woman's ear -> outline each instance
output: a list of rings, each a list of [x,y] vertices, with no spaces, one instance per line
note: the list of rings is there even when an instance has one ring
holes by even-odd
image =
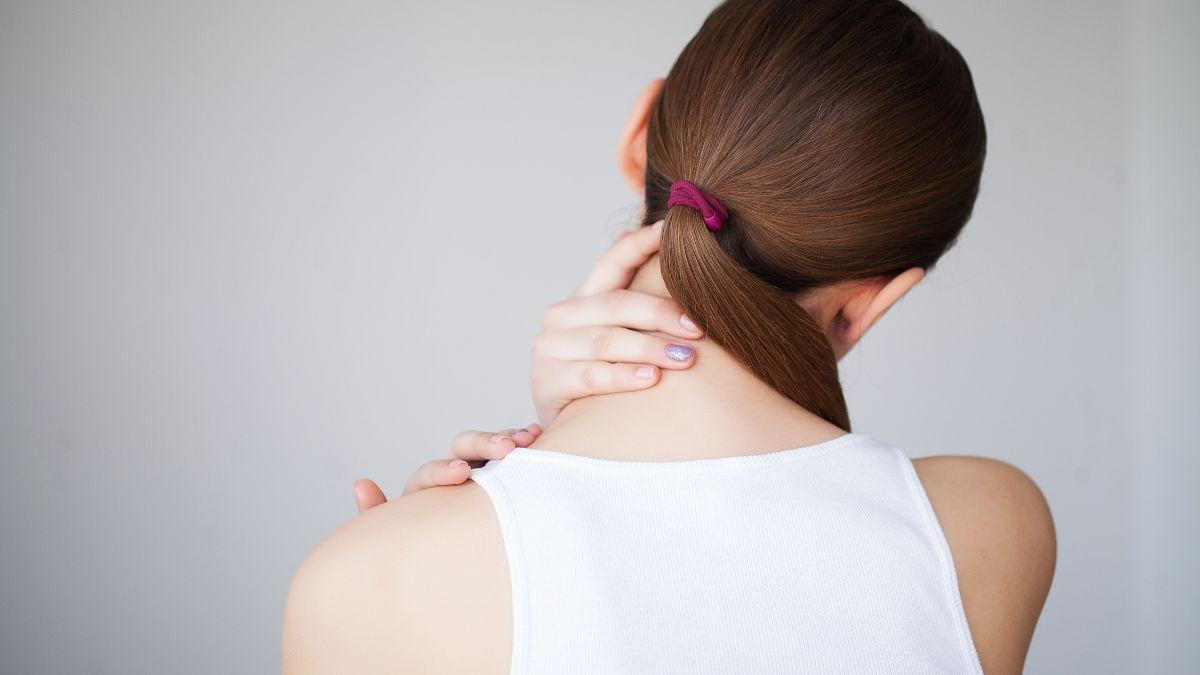
[[[649,114],[654,102],[662,88],[664,82],[663,78],[656,78],[647,85],[634,103],[618,142],[617,155],[618,167],[623,176],[634,191],[640,195],[644,192],[644,184],[647,158],[646,139]]]
[[[925,276],[923,268],[913,267],[890,279],[874,281],[854,281],[837,284],[830,288],[820,289],[806,302],[801,303],[822,325],[838,359],[845,355],[885,313]]]

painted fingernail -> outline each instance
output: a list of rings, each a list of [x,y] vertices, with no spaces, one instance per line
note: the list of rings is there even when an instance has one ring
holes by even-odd
[[[685,314],[679,316],[679,321],[682,326],[688,330],[693,331],[699,331],[699,327]]]
[[[694,350],[691,346],[676,344],[669,344],[665,350],[669,359],[676,361],[687,361],[693,356]]]
[[[466,461],[459,459],[457,459],[450,462],[449,465],[451,467],[456,468],[467,465]]]
[[[657,231],[661,230],[664,224],[665,220],[660,220],[656,222],[650,227],[654,230]]]
[[[634,374],[636,378],[648,380],[653,378],[655,373],[655,368],[652,366],[642,366],[635,369]]]
[[[502,435],[496,434],[498,435],[493,435],[490,439],[490,443],[500,443],[506,440],[512,440],[509,436]]]

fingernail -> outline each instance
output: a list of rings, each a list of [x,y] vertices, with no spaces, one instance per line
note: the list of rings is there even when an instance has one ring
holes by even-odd
[[[448,466],[456,468],[461,466],[465,466],[467,463],[465,460],[457,459],[450,462]]]
[[[694,352],[693,348],[687,345],[673,344],[669,344],[665,350],[669,359],[676,361],[686,361],[691,358]]]
[[[498,435],[494,435],[490,438],[490,442],[494,444],[502,442],[506,440],[512,440],[509,436],[502,435],[496,434]]]
[[[654,230],[657,231],[661,230],[664,224],[665,220],[660,220],[656,222],[650,227]]]
[[[699,331],[699,327],[685,314],[681,314],[679,318],[680,324],[690,331]]]
[[[653,378],[655,373],[655,368],[652,366],[640,366],[634,372],[636,378],[649,380]]]

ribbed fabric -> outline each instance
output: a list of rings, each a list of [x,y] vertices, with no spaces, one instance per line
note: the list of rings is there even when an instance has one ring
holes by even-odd
[[[472,472],[472,478],[490,495],[499,519],[510,568],[513,608],[512,674],[669,673],[982,673],[964,616],[950,551],[909,459],[900,451],[861,434],[849,434],[826,443],[774,453],[678,462],[631,462],[597,459],[544,450],[519,449]]]

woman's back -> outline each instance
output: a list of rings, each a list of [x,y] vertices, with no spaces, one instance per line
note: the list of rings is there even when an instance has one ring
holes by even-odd
[[[774,453],[677,462],[621,462],[539,450],[519,450],[474,472],[472,478],[489,493],[499,518],[512,576],[512,673],[859,673],[874,672],[970,673],[981,672],[963,613],[950,552],[910,462],[902,453],[863,435],[849,434],[825,443]]]
[[[283,668],[289,675],[336,672],[505,673],[743,673],[971,673],[1019,673],[1055,567],[1053,523],[1039,490],[1023,473],[1004,463],[977,457],[933,457],[915,460],[866,436],[856,434],[794,450],[678,462],[621,462],[539,450],[520,450],[473,472],[474,482],[413,493],[361,514],[322,543],[303,563],[289,592]]]

